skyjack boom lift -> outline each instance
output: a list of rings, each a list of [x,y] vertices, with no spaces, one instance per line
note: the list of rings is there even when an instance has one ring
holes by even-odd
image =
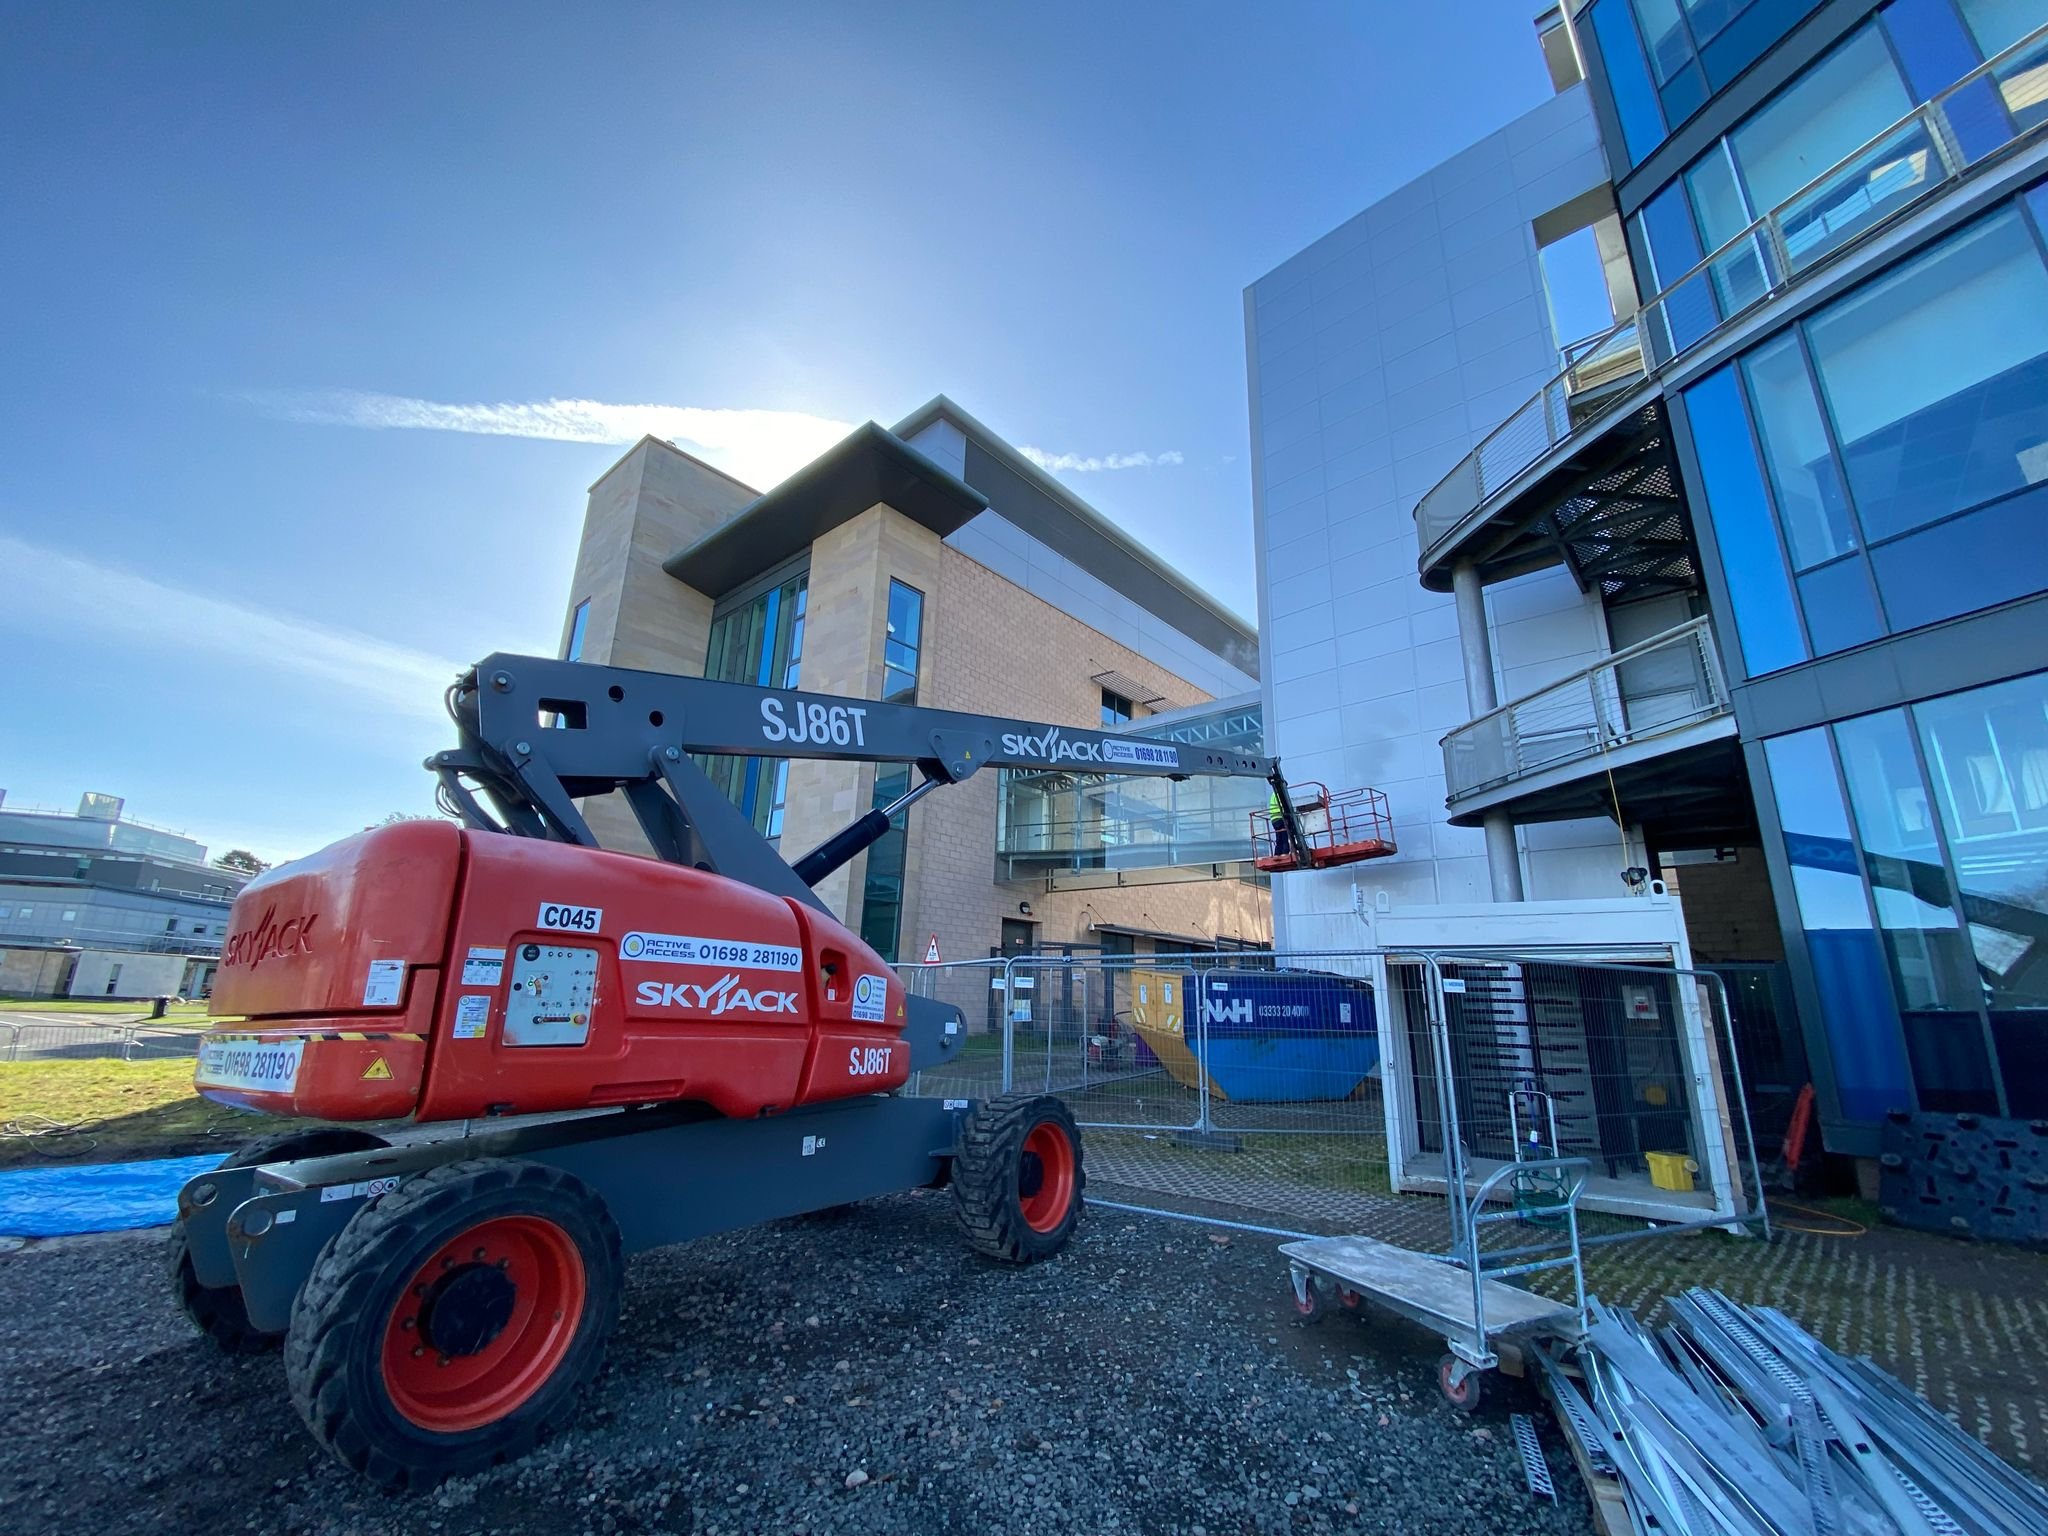
[[[1129,735],[501,654],[468,671],[448,695],[460,745],[428,760],[458,825],[418,821],[371,830],[257,878],[238,897],[211,1006],[242,1021],[205,1037],[195,1082],[226,1104],[339,1124],[264,1139],[184,1187],[170,1261],[176,1295],[195,1324],[230,1351],[286,1343],[287,1381],[306,1425],[347,1464],[387,1486],[421,1485],[522,1454],[561,1420],[598,1365],[617,1312],[622,1254],[901,1190],[950,1184],[971,1246],[992,1258],[1031,1263],[1063,1248],[1079,1215],[1084,1178],[1078,1129],[1057,1098],[1013,1095],[982,1102],[893,1096],[910,1074],[954,1060],[965,1041],[960,1010],[910,995],[888,965],[825,910],[812,887],[874,843],[902,808],[990,766],[1152,775],[1264,777],[1295,818],[1278,764],[1263,757]],[[691,760],[695,753],[914,763],[921,782],[789,864]],[[657,858],[601,850],[577,801],[623,793]],[[393,1146],[350,1121],[464,1122],[444,1138]],[[467,1122],[515,1115],[546,1117],[477,1132]],[[1310,868],[1312,843],[1296,828],[1292,845]]]

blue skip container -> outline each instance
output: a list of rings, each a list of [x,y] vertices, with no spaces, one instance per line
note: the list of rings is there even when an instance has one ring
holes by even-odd
[[[1349,1099],[1378,1070],[1379,1050],[1373,995],[1369,983],[1328,973],[1211,970],[1186,976],[1186,997],[1200,996],[1200,1023],[1190,1020],[1185,1032],[1198,1050],[1205,1035],[1210,1089],[1232,1102],[1311,1102]]]

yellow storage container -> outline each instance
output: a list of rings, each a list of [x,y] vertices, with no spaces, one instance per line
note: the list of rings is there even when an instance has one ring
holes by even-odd
[[[1649,1165],[1652,1183],[1656,1188],[1679,1192],[1691,1192],[1695,1189],[1694,1176],[1698,1169],[1697,1163],[1686,1154],[1680,1153],[1651,1151],[1644,1154]]]

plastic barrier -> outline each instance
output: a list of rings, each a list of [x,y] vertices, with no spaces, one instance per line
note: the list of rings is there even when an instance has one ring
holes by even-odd
[[[1900,1113],[1888,1115],[1881,1158],[1880,1205],[1887,1218],[1907,1227],[2037,1246],[2048,1245],[2048,1121],[2011,1119],[1971,1114]]]
[[[177,1194],[184,1181],[219,1164],[220,1154],[109,1164],[47,1167],[0,1173],[0,1236],[43,1237],[133,1229],[167,1224],[175,1219]]]

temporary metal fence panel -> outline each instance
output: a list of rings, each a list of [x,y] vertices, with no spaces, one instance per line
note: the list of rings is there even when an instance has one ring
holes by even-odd
[[[1449,1195],[1452,1234],[1470,1229],[1467,1189],[1515,1161],[1585,1157],[1592,1167],[1582,1198],[1586,1209],[1668,1223],[1724,1224],[1751,1214],[1757,1185],[1735,1021],[1723,979],[1707,972],[1491,953],[1266,950],[1139,955],[1030,955],[903,969],[911,991],[961,1008],[968,1043],[954,1064],[916,1076],[909,1092],[963,1098],[1020,1090],[1061,1095],[1124,1172],[1116,1181],[1343,1220],[1345,1196],[1406,1191]],[[1208,1158],[1218,1148],[1252,1155]]]
[[[1007,1014],[1006,960],[997,957],[974,960],[899,966],[909,994],[954,1006],[962,1015],[966,1038],[959,1056],[943,1067],[914,1074],[905,1091],[921,1097],[986,1099],[1006,1091],[1010,1074],[1006,1056],[1012,1041],[1004,1022]]]
[[[1014,1088],[1066,1095],[1082,1124],[1109,1128],[1318,1135],[1381,1131],[1380,1058],[1386,964],[1403,958],[1362,951],[1322,954],[1236,949],[1228,952],[1074,957],[1018,956],[1007,967]]]
[[[133,1061],[195,1057],[200,1032],[83,1024],[28,1024],[0,1022],[0,1061],[114,1059]]]
[[[11,1038],[6,1042],[9,1060],[54,1060],[121,1059],[126,1055],[131,1030],[124,1026],[18,1023],[11,1026]]]
[[[1469,1178],[1532,1155],[1586,1157],[1593,1165],[1582,1202],[1588,1209],[1661,1221],[1728,1220],[1749,1215],[1755,1198],[1755,1153],[1741,1083],[1740,1060],[1725,985],[1712,973],[1532,957],[1443,955],[1443,1038],[1440,1054],[1430,1048],[1426,1010],[1411,1006],[1398,1053],[1390,1050],[1389,1122],[1396,1144],[1389,1152],[1397,1189],[1447,1190],[1446,1144],[1455,1141]]]

